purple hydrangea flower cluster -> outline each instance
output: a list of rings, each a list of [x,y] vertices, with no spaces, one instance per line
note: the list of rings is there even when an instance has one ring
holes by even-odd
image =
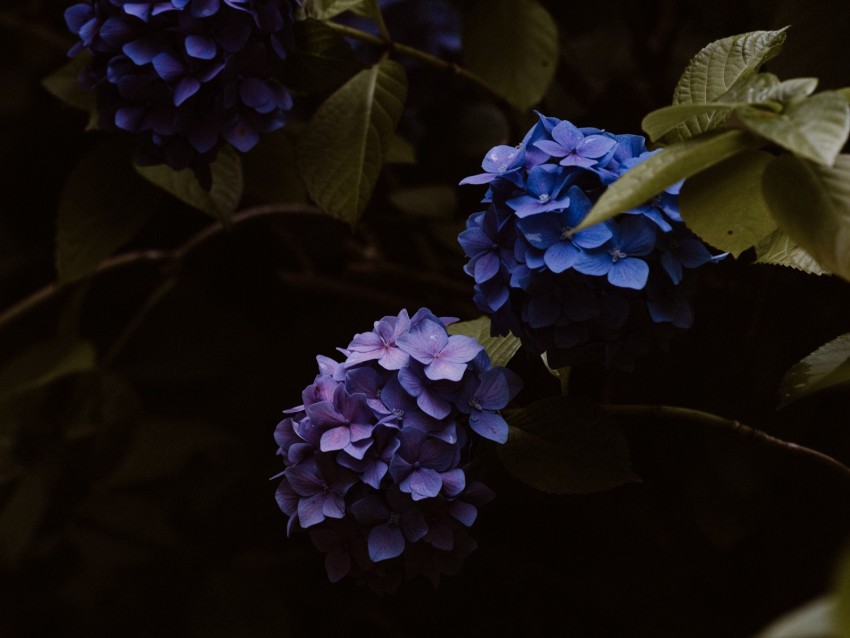
[[[65,22],[79,40],[69,52],[72,57],[85,48],[93,54],[81,81],[96,94],[100,129],[136,132],[142,141],[138,160],[147,164],[165,163],[176,170],[191,167],[205,187],[210,188],[210,165],[225,142],[243,153],[256,145],[260,134],[282,127],[292,103],[290,94],[275,78],[285,57],[292,19],[290,0],[87,0],[66,9]]]
[[[475,280],[475,304],[491,317],[493,334],[515,333],[532,352],[546,353],[550,366],[561,367],[587,361],[604,361],[606,365],[630,369],[636,356],[648,351],[653,339],[664,339],[669,333],[690,327],[694,318],[688,299],[694,268],[718,259],[682,222],[677,203],[680,182],[641,206],[603,223],[575,232],[605,188],[625,172],[654,153],[647,151],[642,135],[615,135],[597,128],[577,127],[568,121],[541,115],[518,147],[499,145],[489,151],[481,164],[485,172],[462,180],[460,184],[489,184],[484,201],[488,209],[472,214],[458,240],[469,259],[464,270]]]
[[[277,503],[289,518],[288,531],[297,526],[307,530],[315,546],[326,555],[327,576],[335,582],[350,574],[378,589],[394,589],[402,578],[424,574],[436,583],[441,573],[455,573],[476,544],[466,531],[476,519],[478,506],[493,498],[492,492],[472,476],[471,462],[481,439],[505,443],[509,427],[499,412],[520,391],[520,378],[505,368],[492,366],[484,347],[471,337],[447,334],[446,326],[455,319],[440,318],[424,307],[410,317],[406,310],[375,322],[373,331],[357,334],[342,352],[346,358],[342,363],[319,355],[319,373],[302,394],[302,404],[288,411],[274,434],[286,467],[277,490]]]

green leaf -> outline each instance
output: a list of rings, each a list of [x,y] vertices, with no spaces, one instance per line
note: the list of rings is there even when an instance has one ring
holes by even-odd
[[[724,123],[733,110],[734,105],[722,106],[715,103],[691,103],[687,104],[676,104],[653,111],[646,116],[641,123],[641,127],[645,131],[652,141],[656,141],[686,122],[698,116],[707,116],[719,126]]]
[[[89,113],[90,118],[87,127],[87,131],[96,128],[98,118],[94,93],[81,85],[79,79],[81,74],[91,61],[91,54],[87,51],[82,51],[67,63],[42,80],[42,86],[49,92],[67,104],[73,107]]]
[[[718,102],[738,105],[742,103],[746,104],[767,102],[769,100],[768,96],[778,87],[780,83],[778,77],[769,73],[757,73],[732,84],[731,88],[715,100]]]
[[[241,201],[243,192],[243,175],[240,154],[227,144],[219,151],[217,159],[211,164],[212,186],[209,191],[203,189],[190,169],[176,171],[165,165],[143,166],[136,165],[136,170],[147,180],[190,206],[208,214],[225,224],[229,222]]]
[[[674,91],[673,104],[712,103],[726,93],[738,82],[744,82],[755,73],[762,64],[779,53],[785,40],[787,27],[777,31],[757,31],[724,38],[707,45],[692,59],[682,75]],[[717,119],[708,113],[691,118],[677,130],[681,138],[685,139],[695,136],[719,125]]]
[[[836,338],[825,344],[793,366],[785,375],[780,386],[780,394],[783,407],[794,401],[820,391],[850,385],[850,332]]]
[[[548,493],[569,494],[582,494],[607,490],[627,483],[641,482],[632,470],[626,439],[618,425],[596,406],[572,398],[556,397],[538,401],[515,413],[509,419],[511,426],[508,442],[499,448],[500,457],[508,471],[526,484]]]
[[[834,92],[823,92],[806,99],[791,103],[780,114],[754,107],[744,107],[736,109],[735,113],[739,120],[754,132],[800,156],[830,167],[844,145],[850,132],[850,106],[842,96]]]
[[[850,87],[844,87],[846,88],[837,89],[835,92],[842,96],[849,104],[850,102]]]
[[[0,566],[13,568],[19,565],[32,541],[50,504],[50,497],[57,475],[55,460],[48,457],[26,473],[16,485],[0,511]]]
[[[837,625],[838,635],[842,638],[850,638],[850,550],[845,550],[839,563],[839,567],[835,577],[834,590],[836,598],[836,608],[834,617]]]
[[[71,173],[63,189],[58,212],[56,246],[56,265],[59,283],[66,283],[80,279],[92,273],[103,260],[136,235],[149,219],[160,194],[144,182],[133,170],[126,147],[122,144],[109,142],[96,147],[83,157]]]
[[[842,634],[838,634],[835,623],[836,600],[832,597],[825,596],[816,599],[781,617],[758,634],[755,638],[842,638]]]
[[[632,168],[609,186],[576,230],[580,230],[613,217],[618,214],[641,205],[660,192],[679,181],[692,176],[738,153],[754,148],[760,144],[758,140],[747,133],[739,130],[730,130],[706,135],[674,144]]]
[[[479,0],[464,14],[463,53],[466,66],[496,92],[504,97],[520,110],[525,110],[539,102],[546,93],[555,73],[559,50],[557,23],[542,5],[534,0]]]
[[[763,184],[764,194],[773,215],[782,230],[814,258],[821,267],[850,281],[850,155],[839,155],[831,168],[786,154],[778,157],[769,164],[765,171]]]
[[[412,215],[434,218],[448,218],[452,216],[456,207],[456,191],[454,187],[443,184],[436,184],[396,190],[388,195],[389,202],[405,213]]]
[[[818,84],[818,78],[795,78],[781,82],[770,90],[765,96],[765,100],[773,100],[784,104],[796,101],[812,94],[815,90]]]
[[[365,0],[305,0],[304,4],[304,8],[307,15],[318,20],[328,20],[346,11],[355,10],[365,3]]]
[[[490,336],[491,324],[489,317],[483,316],[474,320],[450,324],[447,329],[450,335],[465,335],[473,338],[483,345],[489,356],[493,366],[505,366],[519,349],[521,345],[520,340],[512,335],[504,336]]]
[[[96,364],[96,351],[89,342],[77,340],[69,343],[59,340],[55,340],[32,345],[0,367],[0,397],[47,385],[55,380],[68,375],[92,370]]]
[[[357,74],[327,99],[316,111],[301,142],[299,153],[301,173],[310,196],[322,208],[350,222],[357,220],[367,204],[382,167],[406,98],[407,82],[404,70],[399,64],[389,60],[384,60],[378,64]]]
[[[392,138],[388,147],[385,158],[385,163],[390,164],[406,164],[411,165],[416,164],[415,150],[412,144],[402,137],[396,134]]]
[[[813,258],[786,234],[780,230],[776,230],[756,244],[756,263],[785,266],[816,275],[828,274]]]
[[[736,257],[773,231],[777,226],[762,195],[761,181],[765,168],[774,157],[764,151],[752,150],[737,154],[688,179],[681,190],[679,202],[682,217],[689,228],[705,241],[718,249],[732,253]]]
[[[359,59],[343,36],[315,18],[294,23],[294,46],[289,50],[283,80],[287,87],[296,91],[307,93],[328,91],[341,85],[363,69],[364,65]]]
[[[242,158],[245,180],[245,195],[262,202],[279,203],[306,203],[308,199],[307,192],[298,172],[297,151],[298,138],[301,132],[297,122],[290,122],[280,130],[264,135],[256,147]]]

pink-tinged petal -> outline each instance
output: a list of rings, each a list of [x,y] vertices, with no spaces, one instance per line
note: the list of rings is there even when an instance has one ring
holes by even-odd
[[[399,370],[408,364],[410,356],[397,347],[391,347],[386,349],[383,355],[378,359],[378,363],[386,370]]]
[[[345,419],[334,406],[331,401],[320,401],[306,406],[306,411],[313,425],[318,426],[329,426],[344,423]]]
[[[442,479],[439,473],[430,468],[421,468],[411,473],[409,484],[413,500],[420,500],[435,497],[439,492],[442,486]]]
[[[351,441],[348,427],[340,426],[329,430],[323,433],[320,442],[320,450],[325,452],[341,450],[347,446]]]
[[[363,473],[361,478],[363,482],[376,489],[380,489],[380,482],[386,474],[389,466],[384,462],[379,460],[371,464]]]
[[[370,437],[372,433],[373,425],[361,423],[352,423],[349,427],[351,443],[361,441]]]
[[[294,492],[303,497],[308,497],[313,495],[320,491],[323,479],[315,464],[310,462],[288,468],[285,473],[285,477]]]
[[[426,377],[434,381],[443,380],[460,381],[467,368],[467,363],[457,363],[440,358],[425,366],[425,373]]]
[[[448,339],[448,343],[443,347],[439,357],[457,363],[465,363],[470,361],[476,357],[484,348],[478,341],[471,337],[460,335],[453,335]]]
[[[300,525],[304,528],[320,523],[326,518],[323,512],[325,496],[323,492],[307,498],[302,498],[298,504],[298,517]]]
[[[325,517],[339,519],[344,517],[345,513],[345,508],[344,501],[340,496],[329,494],[325,496],[323,504],[323,513]]]
[[[474,411],[469,420],[470,427],[478,434],[484,438],[500,443],[505,443],[508,438],[509,427],[507,423],[500,415],[485,411]]]
[[[404,550],[405,544],[404,536],[398,527],[383,524],[376,527],[370,532],[368,539],[368,550],[370,559],[374,562],[390,559],[401,555]]]

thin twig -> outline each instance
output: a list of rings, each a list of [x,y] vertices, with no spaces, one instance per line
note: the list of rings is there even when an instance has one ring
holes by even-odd
[[[663,419],[679,419],[698,423],[752,438],[760,442],[800,456],[806,456],[819,463],[841,473],[845,479],[850,480],[850,468],[833,457],[814,449],[810,448],[772,436],[763,431],[744,424],[736,420],[727,419],[718,415],[694,409],[674,406],[660,405],[646,405],[608,404],[601,407],[610,414],[626,416],[647,416]]]
[[[386,49],[397,54],[420,61],[433,67],[463,78],[501,104],[509,104],[504,96],[497,92],[485,82],[482,78],[457,64],[444,60],[419,49],[393,41],[389,39],[385,39],[357,29],[330,21],[325,23],[329,27],[345,36],[354,38]]]

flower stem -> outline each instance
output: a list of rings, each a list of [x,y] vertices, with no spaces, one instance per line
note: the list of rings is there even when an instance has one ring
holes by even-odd
[[[368,33],[364,31],[330,21],[324,23],[329,27],[347,37],[354,38],[381,47],[385,48],[389,51],[417,60],[434,67],[461,77],[502,104],[509,104],[504,96],[493,90],[482,78],[457,64],[444,60],[419,49]]]
[[[601,406],[609,414],[625,416],[643,416],[654,417],[658,419],[676,419],[698,423],[708,426],[729,431],[739,435],[750,437],[761,443],[784,450],[799,456],[805,456],[842,474],[845,479],[850,480],[850,468],[831,456],[816,450],[772,436],[763,431],[734,420],[727,419],[718,415],[694,409],[674,406],[660,405],[654,405],[606,404]]]

